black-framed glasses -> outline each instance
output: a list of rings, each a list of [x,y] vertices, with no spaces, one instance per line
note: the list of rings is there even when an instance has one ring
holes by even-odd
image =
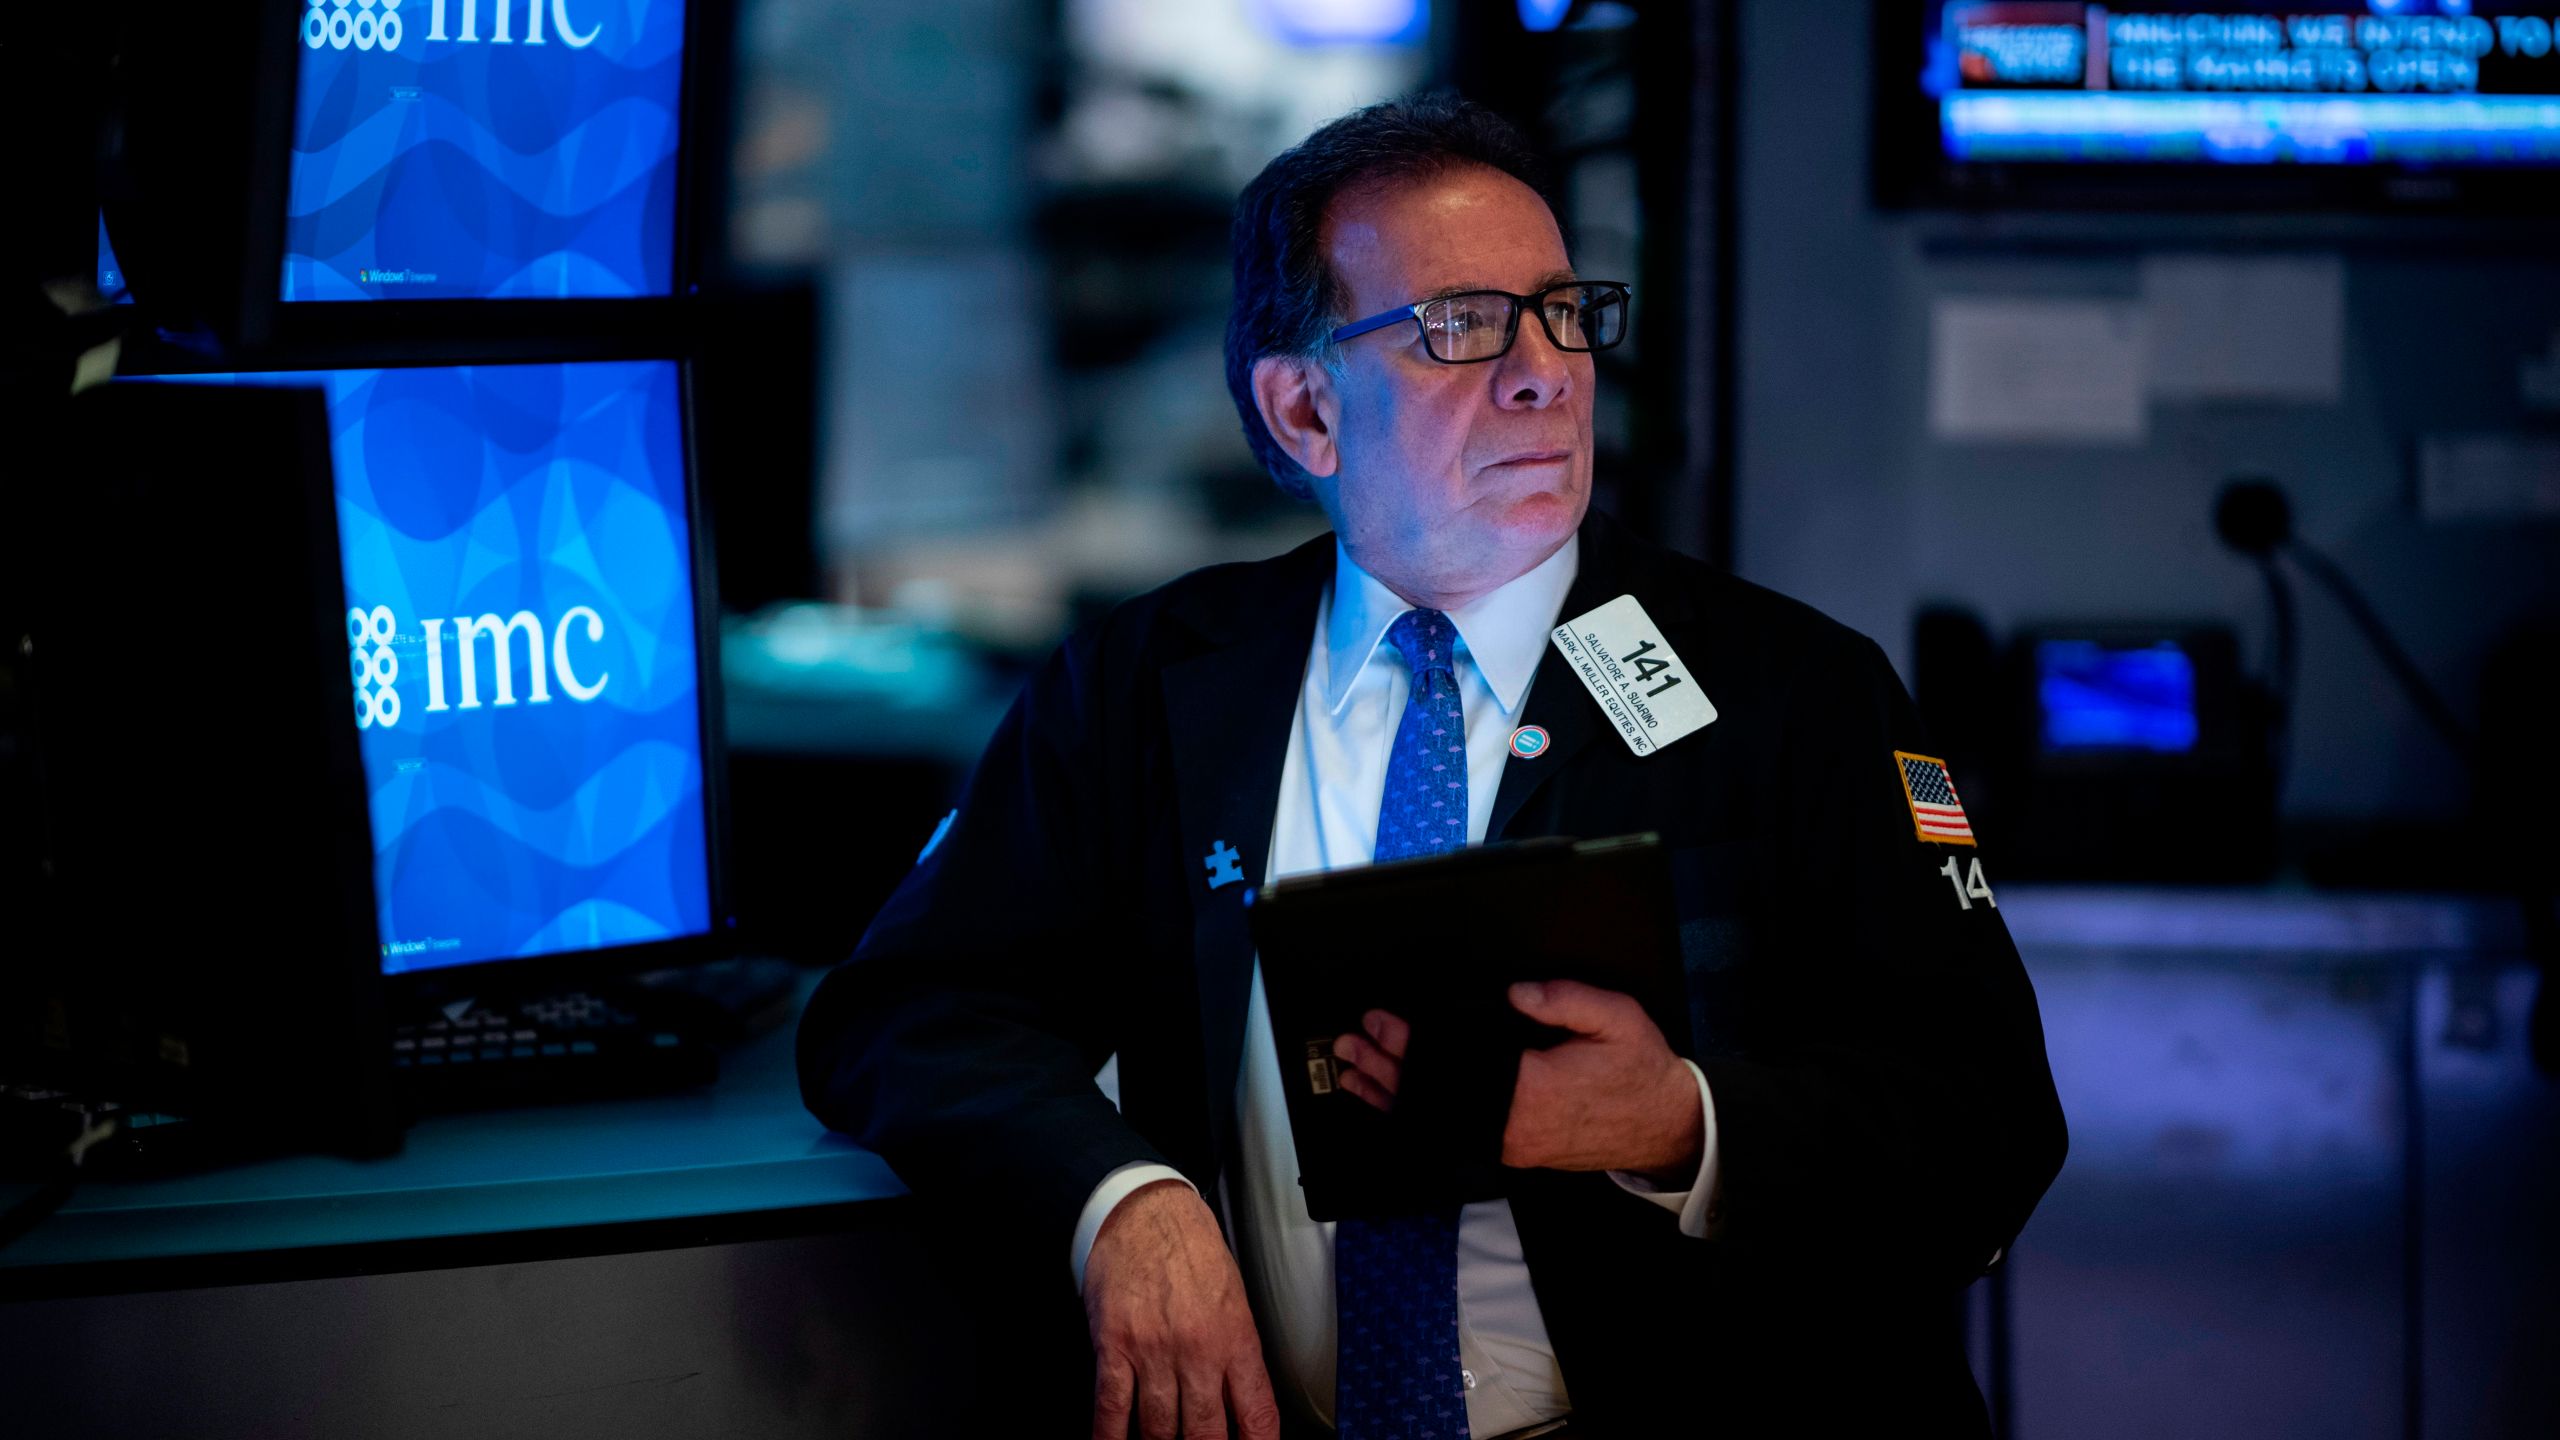
[[[1566,352],[1594,352],[1616,346],[1626,335],[1631,287],[1622,282],[1570,281],[1526,295],[1496,290],[1476,290],[1438,296],[1364,318],[1333,330],[1330,337],[1336,344],[1409,319],[1419,324],[1428,354],[1441,363],[1460,364],[1488,361],[1506,354],[1515,341],[1523,309],[1534,312],[1553,347]]]

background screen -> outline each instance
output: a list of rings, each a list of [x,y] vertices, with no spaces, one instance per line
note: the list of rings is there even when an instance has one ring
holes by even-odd
[[[350,667],[369,787],[385,973],[703,934],[710,926],[694,607],[678,370],[672,361],[174,377],[213,383],[320,386],[328,395],[347,598]]]
[[[2089,640],[2042,641],[2035,647],[2042,743],[2046,750],[2131,749],[2180,754],[2194,750],[2200,733],[2192,657],[2174,643],[2116,647]]]
[[[2560,165],[2560,50],[2554,50],[2555,0],[2289,0],[2280,6],[2194,0],[2106,5],[2064,0],[1927,0],[1920,8],[1929,56],[1920,82],[1939,107],[1944,158],[1954,161],[2355,165],[2502,167]]]
[[[684,0],[306,0],[291,11],[304,45],[295,123],[282,297],[286,301],[506,297],[623,297],[668,294],[672,287]]]

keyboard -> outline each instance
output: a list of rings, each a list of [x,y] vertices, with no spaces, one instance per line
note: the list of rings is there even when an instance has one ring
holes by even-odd
[[[670,1092],[710,1084],[718,1075],[715,1049],[642,995],[575,991],[531,997],[472,997],[450,1000],[398,1017],[390,1041],[393,1073],[421,1112]]]

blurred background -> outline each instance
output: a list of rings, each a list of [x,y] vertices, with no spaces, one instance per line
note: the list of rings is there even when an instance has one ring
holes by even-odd
[[[1274,554],[1325,529],[1253,465],[1220,370],[1234,194],[1274,154],[1349,107],[1442,86],[1504,111],[1545,151],[1580,272],[1636,285],[1631,341],[1600,356],[1598,504],[1653,538],[1815,606],[1879,641],[1914,691],[1986,843],[1988,880],[2036,986],[2073,1143],[2068,1164],[2001,1270],[1968,1293],[1961,1322],[2001,1434],[2027,1437],[2560,1435],[2560,1037],[2551,996],[2560,770],[2547,743],[2560,658],[2560,98],[2552,7],[2450,0],[2156,6],[1889,0],[741,0],[715,7],[692,258],[719,310],[695,372],[693,446],[716,550],[732,898],[746,943],[809,968],[840,961],[927,841],[1024,676],[1074,624],[1199,565]],[[2214,104],[2138,111],[2117,102],[2180,85]],[[2319,110],[2341,93],[2445,106]]]
[[[740,846],[756,847],[764,799],[804,808],[765,851],[742,851],[740,914],[781,946],[809,955],[846,953],[869,911],[843,902],[847,888],[888,886],[940,815],[952,776],[975,757],[1019,679],[1074,623],[1199,565],[1276,554],[1327,528],[1317,510],[1285,498],[1251,458],[1224,383],[1221,350],[1229,286],[1227,232],[1236,193],[1274,154],[1345,109],[1418,88],[1454,86],[1520,118],[1549,154],[1582,271],[1639,282],[1647,325],[1601,361],[1599,482],[1614,511],[1698,554],[1729,545],[1728,489],[1711,459],[1720,382],[1705,316],[1723,301],[1707,254],[1729,241],[1703,187],[1720,159],[1690,76],[1718,39],[1680,14],[1675,47],[1650,47],[1628,7],[1072,0],[852,6],[784,0],[740,6],[732,174],[724,240],[731,284],[787,305],[805,294],[817,319],[802,351],[771,356],[771,376],[796,405],[755,419],[785,438],[718,482],[724,603],[747,616],[728,639]],[[856,865],[836,846],[803,844],[819,814],[870,795],[876,851]],[[813,745],[862,751],[829,788],[805,773]],[[927,295],[939,318],[925,333],[900,322]],[[790,778],[764,784],[764,751],[789,754]],[[903,814],[876,806],[884,783],[916,799]],[[933,766],[888,777],[880,762],[926,758]]]
[[[1266,159],[1332,113],[1415,86],[1453,85],[1517,118],[1550,154],[1581,271],[1638,282],[1633,341],[1601,359],[1601,503],[1658,538],[1819,607],[1884,644],[1948,749],[2040,999],[2074,1142],[2069,1163],[2003,1273],[1972,1296],[1976,1368],[2008,1435],[2518,1436],[2560,1431],[2560,1131],[2548,1033],[2532,1055],[2537,955],[2548,956],[2554,767],[2540,751],[2560,608],[2560,242],[2547,203],[2400,174],[2313,196],[2197,172],[1954,163],[1920,78],[1947,34],[1939,7],[1846,0],[1709,0],[1687,5],[1105,0],[836,4],[754,0],[742,7],[731,249],[742,274],[814,286],[823,315],[811,374],[810,589],[754,614],[730,654],[741,844],[755,845],[758,807],[807,803],[754,879],[787,943],[840,954],[860,928],[844,897],[919,845],[996,708],[959,704],[929,728],[949,766],[884,808],[874,755],[811,788],[808,751],[917,732],[836,703],[781,726],[826,671],[898,638],[896,702],[944,647],[973,658],[991,695],[1080,616],[1204,562],[1272,553],[1322,526],[1250,464],[1218,368],[1231,197]],[[935,343],[890,342],[883,308],[923,290],[949,319]],[[878,864],[827,854],[821,813],[880,837]],[[2458,17],[2469,7],[2370,5],[2337,13]],[[2310,566],[2263,528],[2281,502]],[[803,778],[753,785],[768,762]]]

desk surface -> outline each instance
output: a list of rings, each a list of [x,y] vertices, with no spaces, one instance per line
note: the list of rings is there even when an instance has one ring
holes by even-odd
[[[373,1161],[301,1155],[167,1179],[83,1184],[56,1214],[0,1253],[0,1270],[259,1253],[596,1227],[796,1209],[894,1197],[906,1192],[884,1162],[810,1117],[799,1098],[792,1057],[797,1016],[818,975],[803,976],[788,1020],[722,1056],[722,1078],[713,1088],[689,1094],[425,1117],[409,1131],[402,1153]]]
[[[512,1235],[555,1235],[652,1222],[753,1215],[894,1198],[906,1191],[882,1160],[821,1126],[801,1105],[792,1061],[797,1016],[819,975],[803,976],[788,1020],[724,1056],[720,1083],[687,1095],[427,1117],[410,1131],[402,1154],[372,1162],[317,1156],[285,1158],[159,1181],[84,1184],[64,1208],[0,1254],[0,1276],[39,1268],[253,1256]],[[2487,897],[2045,887],[2003,888],[2002,908],[2033,972],[2040,957],[2088,950],[2225,953],[2240,964],[2416,955],[2513,951],[2520,938],[2511,905]]]

